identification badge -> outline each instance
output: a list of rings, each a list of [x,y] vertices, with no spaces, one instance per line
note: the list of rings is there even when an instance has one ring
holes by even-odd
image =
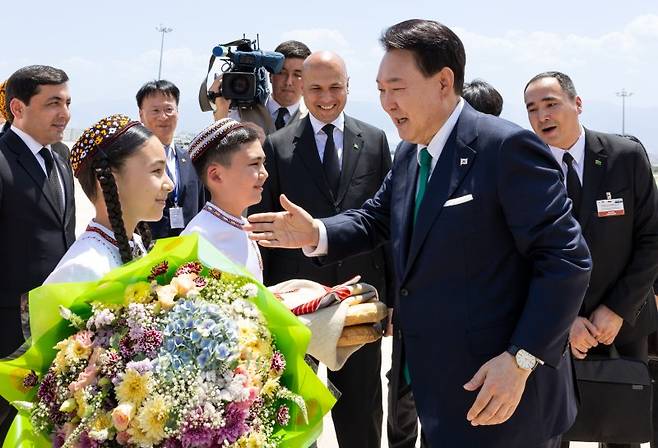
[[[625,215],[623,199],[621,198],[612,199],[611,194],[606,192],[607,199],[603,200],[599,200],[596,202],[597,206],[597,211],[598,217],[621,216]]]
[[[183,209],[178,206],[169,208],[169,212],[170,224],[171,229],[181,229],[185,227],[184,219],[183,214]]]

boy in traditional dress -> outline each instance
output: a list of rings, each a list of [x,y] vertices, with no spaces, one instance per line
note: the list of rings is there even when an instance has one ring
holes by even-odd
[[[264,166],[265,156],[256,131],[234,120],[226,118],[217,121],[203,131],[191,141],[188,151],[195,168],[211,197],[200,212],[191,220],[181,235],[197,232],[235,263],[244,267],[258,280],[262,282],[262,261],[260,252],[256,243],[250,239],[242,227],[247,221],[241,216],[244,210],[260,201],[264,183],[268,175]]]

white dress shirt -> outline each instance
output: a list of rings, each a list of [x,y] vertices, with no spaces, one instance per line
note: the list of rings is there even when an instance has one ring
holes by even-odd
[[[47,178],[48,176],[44,158],[39,153],[44,146],[39,143],[31,136],[20,129],[12,125],[11,129],[25,144],[33,154]],[[62,174],[58,167],[58,165],[55,161],[54,166],[58,174],[58,179],[61,189],[61,196],[62,204],[66,204],[65,189]],[[51,153],[51,157],[55,160],[55,156],[50,145],[44,145]]]
[[[585,148],[585,133],[581,125],[580,131],[580,135],[577,141],[572,146],[572,147],[566,150],[548,145],[553,155],[562,168],[562,169],[564,175],[565,187],[567,182],[567,164],[563,162],[563,157],[567,150],[574,160],[573,164],[582,186],[583,180]]]
[[[430,178],[446,143],[456,124],[464,106],[464,101],[461,97],[454,110],[439,130],[430,141],[427,149],[432,157],[430,171]],[[321,220],[317,220],[319,227],[319,239],[317,247],[314,248],[309,246],[302,248],[304,254],[308,257],[314,257],[326,255],[328,252],[328,241],[326,228]],[[417,145],[417,157],[420,166],[420,151],[426,146]],[[416,180],[417,184],[416,189],[418,189],[418,180]],[[313,116],[310,114],[311,120],[313,120]]]
[[[187,235],[196,232],[203,237],[228,258],[237,265],[245,267],[248,272],[261,283],[263,279],[261,255],[257,244],[249,239],[246,232],[227,223],[206,210],[202,209],[188,224],[180,235]],[[219,213],[230,219],[246,224],[246,220],[243,216],[237,217],[229,214],[210,202],[205,203]]]
[[[327,136],[322,129],[325,126],[330,123],[324,123],[315,118],[312,114],[309,114],[310,121],[314,132],[314,136],[321,163],[324,159],[324,152],[327,140]],[[334,142],[339,162],[339,166],[342,166],[343,143],[344,129],[344,125],[345,117],[343,112],[332,122],[330,124],[334,125],[333,134]]]
[[[265,105],[272,118],[272,122],[274,123],[278,115],[278,111],[282,106],[270,95],[267,99]],[[284,116],[284,123],[287,125],[292,117],[299,110],[300,106],[301,100],[300,101],[292,105],[285,107],[287,109],[287,113]]]
[[[118,247],[113,244],[94,231],[84,231],[68,250],[53,271],[46,279],[44,284],[55,283],[78,282],[99,280],[112,270],[123,265]],[[93,221],[89,223],[89,227],[95,227],[113,239],[115,232]],[[139,235],[133,234],[131,246],[137,245],[143,254],[147,253]]]
[[[464,106],[464,100],[460,98],[460,99],[453,111],[446,121],[430,141],[427,149],[432,157],[430,171],[430,177],[428,177],[428,182],[432,174],[445,145],[456,124]],[[426,146],[417,145],[417,156],[419,167],[420,165],[420,151]]]

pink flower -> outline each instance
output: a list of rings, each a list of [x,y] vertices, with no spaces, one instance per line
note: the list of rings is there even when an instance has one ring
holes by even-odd
[[[121,431],[117,433],[115,440],[121,445],[126,445],[128,444],[130,440],[130,436],[127,431]]]
[[[76,381],[72,382],[69,386],[70,392],[74,393],[79,390],[81,390],[93,383],[97,376],[98,372],[98,368],[97,363],[101,353],[101,349],[97,347],[94,350],[91,356],[88,364],[84,371],[80,373]]]
[[[83,330],[72,336],[73,340],[80,344],[84,349],[91,348],[93,343],[92,341],[93,333],[88,330]]]
[[[61,430],[63,434],[65,441],[69,437],[75,428],[74,424],[70,422],[66,422],[62,427]]]
[[[117,441],[119,434],[127,429],[135,413],[135,408],[133,404],[129,403],[120,403],[112,412],[112,422],[115,428],[120,431],[117,435]]]

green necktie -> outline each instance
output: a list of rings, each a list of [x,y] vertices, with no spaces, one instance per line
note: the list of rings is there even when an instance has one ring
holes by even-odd
[[[417,218],[420,207],[425,194],[426,188],[430,173],[431,167],[432,157],[427,148],[422,148],[419,154],[420,162],[420,166],[418,176],[418,188],[415,199],[414,220],[415,225]]]
[[[418,188],[415,200],[414,217],[414,225],[415,225],[420,207],[426,191],[426,188],[430,173],[432,157],[427,148],[422,148],[419,154],[420,161],[420,165],[418,177]],[[403,375],[407,384],[411,384],[411,380],[407,362],[405,361],[403,368]]]

